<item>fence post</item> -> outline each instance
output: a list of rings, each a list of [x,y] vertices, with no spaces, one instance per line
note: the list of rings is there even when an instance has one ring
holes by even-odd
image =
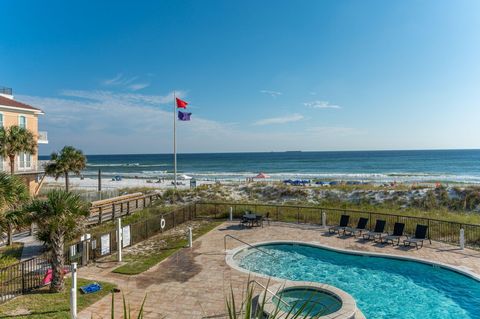
[[[101,224],[102,222],[102,208],[100,205],[99,210],[99,217],[98,224]]]
[[[229,212],[229,220],[232,221],[233,221],[233,207],[230,207]]]
[[[136,209],[138,209],[138,198],[136,198],[135,202],[136,200]]]
[[[123,205],[124,207],[123,202],[121,202],[120,205],[120,216],[124,215],[123,214]]]
[[[463,250],[464,250],[465,244],[465,239],[464,228],[461,228],[460,231],[460,249]]]
[[[115,220],[115,203],[112,203],[112,215],[111,220]]]
[[[297,206],[297,224],[299,224],[300,210],[299,206],[298,208]]]
[[[22,294],[24,294],[26,289],[25,288],[25,262],[22,262],[21,265],[21,270],[22,286]]]
[[[72,319],[76,319],[77,317],[77,263],[72,263],[71,266],[71,272],[72,284],[71,288],[70,301],[71,317]]]
[[[143,208],[145,208],[146,204],[146,197],[143,197]]]
[[[130,201],[128,201],[127,204],[127,215],[130,215]]]
[[[122,233],[121,218],[119,218],[116,220],[117,236],[117,251],[118,255],[117,256],[117,260],[118,262],[122,262]]]
[[[192,248],[193,246],[193,240],[192,227],[189,227],[188,230],[188,236],[189,248]]]
[[[325,229],[326,225],[326,214],[323,210],[322,212],[322,225]]]

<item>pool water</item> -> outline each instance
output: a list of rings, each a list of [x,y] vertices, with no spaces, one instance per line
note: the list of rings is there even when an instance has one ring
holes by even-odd
[[[281,310],[288,313],[293,309],[292,314],[300,314],[303,316],[309,315],[310,316],[321,316],[333,313],[339,310],[342,305],[341,301],[330,294],[313,289],[301,288],[287,288],[278,293],[279,297],[274,296],[273,301],[279,308]]]
[[[279,243],[258,246],[274,256],[267,255],[255,249],[248,249],[246,253],[236,254],[235,259],[239,266],[247,270],[266,275],[290,280],[320,282],[335,286],[351,294],[367,318],[428,319],[447,319],[480,318],[480,282],[474,279],[450,270],[418,262],[379,257],[365,256],[338,252],[308,245]]]

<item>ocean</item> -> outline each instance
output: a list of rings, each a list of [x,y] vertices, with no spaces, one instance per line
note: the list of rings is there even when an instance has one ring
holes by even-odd
[[[368,151],[298,152],[229,153],[177,154],[178,173],[187,175],[199,180],[221,180],[242,181],[261,172],[267,173],[274,180],[293,179],[305,179],[374,182],[431,182],[480,184],[480,150],[416,150],[414,151]],[[130,155],[87,155],[88,164],[83,176],[94,177],[100,169],[105,177],[118,176],[125,178],[143,178],[147,179],[172,178],[173,166],[173,154],[134,154]],[[41,156],[40,160],[48,160],[47,156]]]

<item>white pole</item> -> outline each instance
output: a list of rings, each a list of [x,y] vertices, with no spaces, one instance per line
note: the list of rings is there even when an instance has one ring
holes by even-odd
[[[176,145],[176,95],[174,90],[173,112],[173,132],[174,130],[173,138],[174,158],[174,188],[177,189],[177,164]]]
[[[121,218],[118,218],[117,221],[117,250],[118,254],[117,257],[117,261],[120,262],[122,261],[122,246],[123,238],[122,233]]]
[[[460,246],[461,250],[463,250],[465,245],[465,241],[464,230],[462,227],[460,230]]]
[[[233,207],[230,207],[229,212],[229,220],[232,221],[233,219]]]
[[[322,212],[322,226],[325,227],[326,227],[326,213],[324,212]]]
[[[188,229],[188,235],[189,239],[188,237],[189,243],[189,248],[192,248],[193,246],[193,240],[192,229],[190,226]]]
[[[71,317],[72,319],[76,319],[77,317],[77,263],[72,263],[71,266],[72,277],[71,275],[72,281],[70,299],[71,313]]]

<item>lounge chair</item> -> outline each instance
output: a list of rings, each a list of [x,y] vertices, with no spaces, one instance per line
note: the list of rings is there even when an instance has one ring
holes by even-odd
[[[339,225],[331,227],[328,229],[329,233],[333,234],[337,232],[338,233],[340,233],[340,231],[344,231],[347,226],[348,228],[348,224],[350,216],[348,215],[341,215],[340,221]]]
[[[351,235],[356,236],[357,234],[362,235],[362,233],[367,231],[366,227],[368,222],[368,218],[362,217],[359,218],[359,219],[356,227],[346,227],[344,230],[344,235]]]
[[[363,239],[368,240],[372,239],[374,240],[378,238],[382,238],[380,237],[385,234],[384,229],[385,229],[386,221],[384,220],[378,220],[377,218],[374,230],[367,233],[363,234]]]
[[[424,225],[417,224],[414,236],[408,238],[403,241],[404,245],[405,246],[409,246],[414,245],[417,249],[419,248],[419,244],[421,244],[420,247],[421,249],[423,246],[423,242],[428,239],[431,245],[431,241],[427,236],[428,230],[428,226]]]
[[[382,242],[386,243],[390,243],[393,245],[397,244],[399,246],[401,237],[405,236],[403,232],[404,232],[404,230],[405,224],[396,222],[394,225],[394,228],[393,233],[381,237]]]

